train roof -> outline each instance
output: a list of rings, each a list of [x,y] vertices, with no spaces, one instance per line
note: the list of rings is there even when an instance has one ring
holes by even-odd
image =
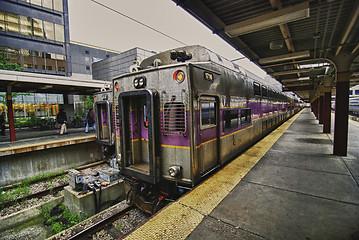
[[[189,62],[193,63],[200,62],[213,62],[240,73],[246,76],[248,71],[236,64],[219,55],[204,47],[199,45],[194,45],[190,46],[186,46],[174,49],[165,51],[152,56],[145,59],[141,62],[140,67],[144,69],[155,66],[154,61],[161,61],[160,65],[166,65],[175,64],[179,62]],[[179,55],[183,54],[183,58],[179,57],[175,59],[171,58],[171,54],[175,52]]]

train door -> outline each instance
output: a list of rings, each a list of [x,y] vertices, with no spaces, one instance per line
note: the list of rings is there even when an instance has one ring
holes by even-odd
[[[160,172],[158,158],[158,151],[159,135],[155,131],[159,132],[159,123],[158,125],[159,113],[157,96],[157,92],[148,90],[143,90],[141,91],[129,92],[121,93],[119,99],[119,110],[121,149],[121,170],[124,175],[130,175],[147,182],[154,183],[159,182],[159,174]]]
[[[199,105],[200,109],[199,114],[199,118],[200,122],[199,127],[199,166],[201,175],[205,174],[215,167],[219,165],[220,161],[219,156],[219,103],[218,98],[214,97],[206,96],[201,96],[200,98]]]
[[[111,121],[112,117],[112,105],[110,102],[106,101],[100,101],[95,103],[96,125],[97,129],[96,129],[98,141],[106,145],[112,145],[114,142],[114,140]]]

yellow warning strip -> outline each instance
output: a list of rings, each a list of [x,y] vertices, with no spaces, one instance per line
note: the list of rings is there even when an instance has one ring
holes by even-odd
[[[124,239],[185,239],[200,223],[204,217],[212,212],[212,211],[229,193],[244,177],[250,170],[265,154],[289,127],[298,117],[303,111],[294,116],[256,144],[217,173],[176,202],[173,203],[164,209],[146,223],[140,227]]]

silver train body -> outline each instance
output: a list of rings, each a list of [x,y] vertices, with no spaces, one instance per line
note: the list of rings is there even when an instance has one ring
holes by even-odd
[[[142,61],[140,66],[132,68],[133,72],[119,76],[113,80],[113,91],[97,93],[95,104],[98,140],[105,145],[113,146],[119,162],[122,175],[147,184],[158,185],[171,182],[177,186],[192,187],[200,182],[208,173],[236,157],[244,150],[285,121],[300,109],[299,102],[262,84],[259,78],[201,46],[189,46],[155,55]]]

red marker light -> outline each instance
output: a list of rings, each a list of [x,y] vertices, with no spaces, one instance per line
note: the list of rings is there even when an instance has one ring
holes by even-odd
[[[185,80],[185,75],[183,71],[181,70],[176,71],[173,75],[173,79],[176,83],[180,84],[181,83]]]
[[[119,88],[119,86],[117,82],[115,84],[115,89],[118,90]]]
[[[161,195],[158,199],[161,201],[164,199],[163,195],[162,197]]]

